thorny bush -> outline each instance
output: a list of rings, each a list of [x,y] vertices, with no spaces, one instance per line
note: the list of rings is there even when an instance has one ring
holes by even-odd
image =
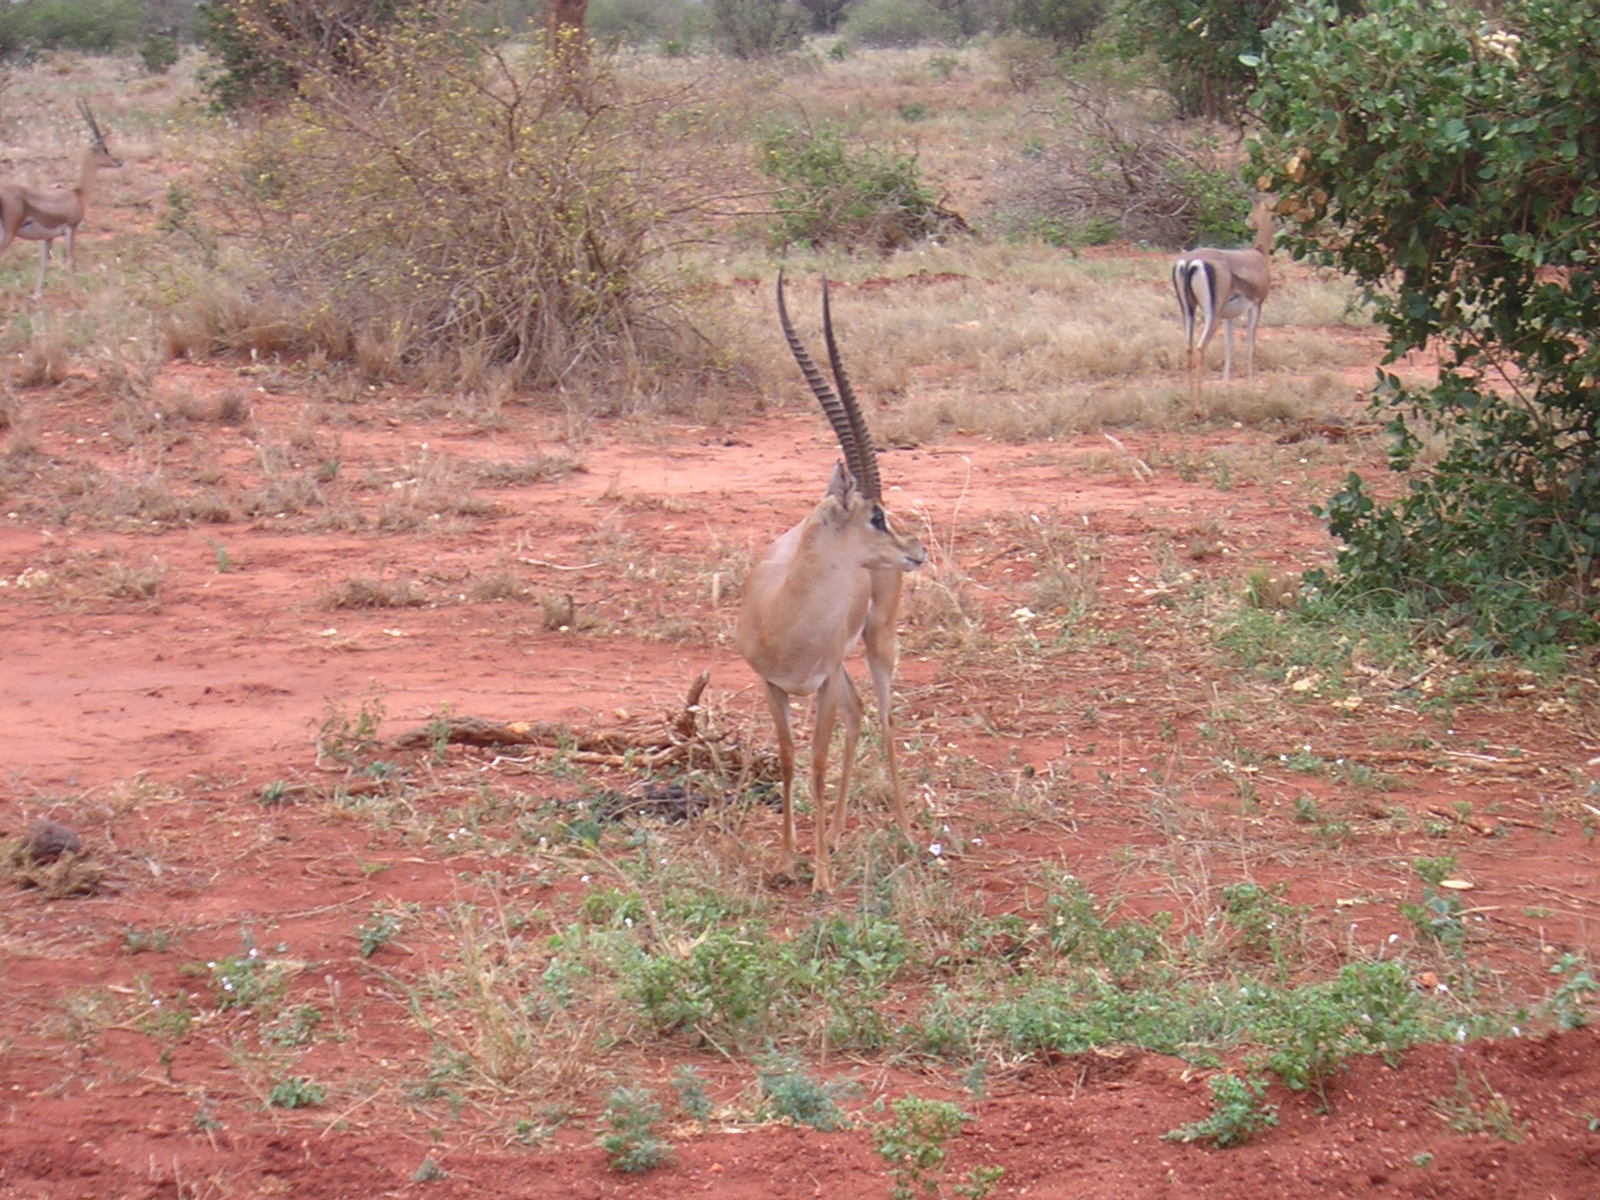
[[[601,64],[588,63],[580,80],[554,67],[542,49],[489,48],[436,16],[427,22],[394,28],[366,62],[361,82],[328,72],[302,79],[299,98],[260,126],[240,147],[232,192],[238,229],[273,272],[262,287],[292,330],[290,347],[357,361],[378,377],[422,364],[445,363],[469,385],[488,368],[500,368],[514,385],[551,386],[596,369],[635,383],[686,343],[679,285],[664,265],[664,254],[698,204],[699,189],[676,161],[664,125],[673,116],[665,98],[631,98]]]

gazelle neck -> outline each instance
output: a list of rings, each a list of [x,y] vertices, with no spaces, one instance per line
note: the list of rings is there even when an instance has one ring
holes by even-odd
[[[92,189],[95,178],[100,168],[97,151],[92,147],[83,151],[81,161],[79,178],[75,190],[81,199],[86,202]]]
[[[1269,260],[1272,256],[1275,230],[1272,208],[1269,202],[1263,201],[1256,206],[1251,215],[1250,223],[1256,231],[1252,246]]]

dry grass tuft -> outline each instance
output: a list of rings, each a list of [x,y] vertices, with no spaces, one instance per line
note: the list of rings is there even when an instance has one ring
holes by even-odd
[[[73,830],[53,820],[40,819],[33,822],[23,836],[0,843],[0,881],[19,888],[39,890],[45,898],[54,899],[95,893],[98,889],[105,872],[91,861],[80,836]]]
[[[104,870],[84,855],[75,853],[63,855],[44,863],[35,863],[19,848],[0,859],[0,883],[23,889],[36,889],[47,900],[94,894],[99,891],[104,877]]]
[[[70,350],[68,333],[63,324],[51,321],[47,323],[26,342],[18,353],[18,361],[9,381],[18,388],[37,388],[57,386],[67,379],[70,365]]]
[[[0,586],[16,594],[31,595],[63,608],[71,609],[107,605],[132,605],[152,612],[160,607],[160,593],[168,573],[167,563],[155,556],[141,562],[127,562],[118,546],[88,549],[51,550],[12,579],[0,581]]]
[[[539,981],[546,959],[542,941],[513,935],[507,913],[460,903],[448,916],[448,944],[456,948],[457,963],[442,969],[412,994],[413,1015],[435,1041],[450,1048],[471,1071],[465,1082],[474,1093],[539,1095],[545,1105],[584,1098],[598,1090],[604,1074],[604,1047],[619,1039],[623,1032],[608,1023],[606,998],[592,993],[570,1008],[551,1001]],[[434,1008],[436,997],[449,999],[445,1008]]]
[[[571,474],[586,471],[581,460],[564,455],[535,452],[519,460],[506,460],[473,463],[470,472],[479,482],[496,487],[512,487],[557,481]]]
[[[319,603],[327,609],[361,610],[424,607],[430,604],[429,596],[419,581],[413,578],[389,579],[362,574],[331,585],[323,591]]]

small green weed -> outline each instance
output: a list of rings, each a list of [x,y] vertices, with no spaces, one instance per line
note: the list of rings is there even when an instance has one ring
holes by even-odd
[[[1466,938],[1466,927],[1462,916],[1463,904],[1459,897],[1450,892],[1437,892],[1425,886],[1422,902],[1403,901],[1399,905],[1400,913],[1410,921],[1420,936],[1435,942],[1449,950],[1460,950]]]
[[[1203,1120],[1179,1127],[1163,1135],[1165,1139],[1184,1142],[1209,1141],[1216,1147],[1224,1148],[1246,1144],[1257,1134],[1278,1124],[1277,1106],[1264,1103],[1266,1084],[1260,1078],[1244,1079],[1230,1072],[1210,1079],[1213,1102],[1213,1112]]]
[[[681,1107],[691,1118],[702,1125],[708,1123],[713,1113],[713,1107],[700,1072],[691,1066],[682,1066],[673,1075],[673,1087]]]
[[[312,1107],[320,1107],[325,1101],[325,1089],[320,1085],[301,1077],[291,1077],[280,1082],[273,1088],[268,1098],[268,1106],[292,1109]]]
[[[164,998],[158,995],[146,993],[149,1007],[136,1022],[136,1027],[149,1036],[164,1044],[169,1053],[171,1047],[184,1040],[194,1027],[194,1016],[182,996]]]
[[[382,694],[375,689],[363,697],[353,715],[339,700],[329,698],[316,740],[318,765],[332,762],[353,765],[376,747],[378,730],[384,717],[384,704]]]
[[[1305,908],[1285,902],[1281,897],[1286,888],[1282,883],[1268,890],[1251,881],[1225,887],[1221,894],[1222,915],[1226,925],[1234,931],[1239,947],[1248,953],[1268,956],[1285,967],[1296,958],[1304,940]]]
[[[426,1157],[412,1175],[412,1180],[419,1182],[432,1182],[441,1180],[447,1177],[448,1172],[431,1157]]]
[[[758,1061],[758,1080],[765,1102],[765,1113],[772,1118],[790,1120],[825,1131],[834,1131],[848,1127],[849,1119],[835,1098],[850,1090],[852,1084],[821,1081],[803,1071],[795,1059],[773,1053]]]
[[[1550,974],[1563,978],[1544,1007],[1547,1014],[1558,1029],[1569,1030],[1589,1025],[1595,995],[1600,994],[1600,988],[1583,958],[1568,952],[1549,968]]]
[[[1456,1080],[1451,1095],[1433,1101],[1433,1107],[1453,1132],[1464,1135],[1485,1134],[1513,1144],[1525,1140],[1526,1132],[1515,1117],[1505,1096],[1494,1089],[1480,1072],[1478,1081],[1483,1093],[1482,1097],[1459,1063],[1456,1068]]]
[[[190,968],[191,973],[209,974],[213,988],[213,996],[219,1008],[262,1008],[279,997],[288,985],[288,972],[282,965],[270,963],[261,957],[257,948],[251,945],[246,952],[205,963],[203,968]]]
[[[149,930],[141,930],[131,925],[124,928],[123,946],[124,952],[131,955],[147,952],[163,953],[168,949],[171,941],[171,934],[168,930],[157,928]]]
[[[261,1035],[264,1041],[287,1047],[308,1045],[314,1038],[316,1030],[325,1018],[323,1012],[314,1005],[299,1005],[263,1027]]]
[[[1435,887],[1439,886],[1443,880],[1451,876],[1457,870],[1457,861],[1454,856],[1447,855],[1436,857],[1420,857],[1413,860],[1412,869],[1425,883]]]
[[[363,958],[369,958],[391,941],[401,928],[401,922],[394,913],[374,912],[357,930],[360,953]]]
[[[625,1173],[643,1173],[662,1165],[670,1158],[671,1147],[658,1133],[656,1127],[662,1122],[664,1114],[648,1088],[618,1087],[610,1096],[602,1120],[609,1131],[598,1139],[612,1169]]]
[[[1320,842],[1331,847],[1343,844],[1353,832],[1351,822],[1329,815],[1310,795],[1300,794],[1294,801],[1294,820],[1300,824],[1309,826]]]
[[[1312,1089],[1325,1106],[1325,1083],[1349,1056],[1380,1051],[1390,1060],[1400,1051],[1426,1037],[1429,1031],[1421,1011],[1422,1000],[1411,986],[1405,969],[1396,962],[1346,964],[1335,980],[1270,994],[1263,1013],[1255,1023],[1254,1035],[1267,1048],[1261,1062],[1292,1090]]]
[[[888,1163],[893,1176],[892,1200],[937,1200],[945,1195],[944,1182],[947,1143],[971,1117],[953,1103],[907,1095],[893,1102],[894,1119],[873,1128],[873,1142],[876,1152]],[[966,1181],[954,1187],[955,1194],[973,1200],[980,1200],[991,1192],[1005,1172],[999,1166],[983,1166],[969,1172]]]

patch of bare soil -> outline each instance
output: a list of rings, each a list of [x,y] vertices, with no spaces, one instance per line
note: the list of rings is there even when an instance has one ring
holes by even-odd
[[[391,971],[449,953],[404,936],[366,956],[355,931],[383,903],[442,911],[489,876],[530,879],[541,851],[483,851],[450,814],[482,781],[519,778],[559,799],[597,779],[626,788],[625,748],[561,769],[526,747],[403,748],[393,738],[446,716],[613,731],[669,728],[697,674],[726,745],[753,756],[771,743],[758,689],[730,647],[738,581],[752,554],[815,502],[834,456],[821,417],[798,409],[717,428],[600,426],[575,450],[557,441],[548,415],[512,407],[487,419],[395,395],[325,406],[255,371],[177,366],[159,384],[166,412],[141,418],[82,377],[28,395],[8,438],[0,559],[5,745],[0,835],[17,840],[47,817],[82,839],[48,876],[7,875],[0,912],[0,1196],[798,1197],[887,1195],[890,1180],[866,1133],[722,1121],[672,1131],[672,1161],[640,1177],[608,1169],[589,1112],[550,1137],[517,1141],[506,1107],[535,1118],[541,1097],[442,1112],[399,1084],[425,1074],[429,1039],[402,1003]],[[1210,643],[1194,604],[1327,560],[1327,536],[1308,508],[1351,466],[1378,472],[1379,451],[1349,430],[1355,409],[1305,427],[1093,434],[1049,445],[1005,446],[966,436],[883,455],[894,510],[923,529],[936,558],[908,600],[897,715],[928,838],[951,844],[945,866],[1001,910],[1026,913],[1040,864],[1054,864],[1143,911],[1183,907],[1177,861],[1195,878],[1281,883],[1319,932],[1367,955],[1417,936],[1397,905],[1419,894],[1412,859],[1450,855],[1472,886],[1464,915],[1480,986],[1538,998],[1562,954],[1596,959],[1593,681],[1549,686],[1512,670],[1463,675],[1443,661],[1408,679],[1367,678],[1326,697],[1311,674],[1252,673]],[[1209,1112],[1208,1070],[1133,1050],[998,1065],[980,1102],[933,1068],[835,1059],[871,1098],[915,1092],[956,1096],[976,1114],[953,1146],[951,1178],[980,1163],[1005,1167],[996,1196],[1581,1197],[1600,1194],[1600,1044],[1585,1028],[1356,1060],[1333,1077],[1325,1102],[1273,1085],[1281,1123],[1232,1151],[1162,1139]],[[319,1007],[327,1024],[295,1066],[329,1091],[318,1106],[273,1104],[246,1051],[248,1014],[217,1001],[207,965],[241,953],[241,931],[293,973],[293,999]],[[777,815],[759,806],[731,827],[713,808],[672,827],[687,846],[737,840],[757,871],[776,857]],[[376,738],[379,758],[425,782],[377,821],[356,803],[381,773],[353,774],[342,752]],[[719,1104],[749,1086],[749,1064],[686,1045],[634,1070],[697,1064]],[[845,853],[884,816],[855,807]],[[820,903],[793,885],[777,891],[801,915]],[[182,1022],[163,1025],[160,1002],[186,997]],[[1448,1004],[1445,974],[1414,985]],[[566,896],[585,885],[566,877],[540,885]],[[1022,800],[1049,779],[1049,810]]]

